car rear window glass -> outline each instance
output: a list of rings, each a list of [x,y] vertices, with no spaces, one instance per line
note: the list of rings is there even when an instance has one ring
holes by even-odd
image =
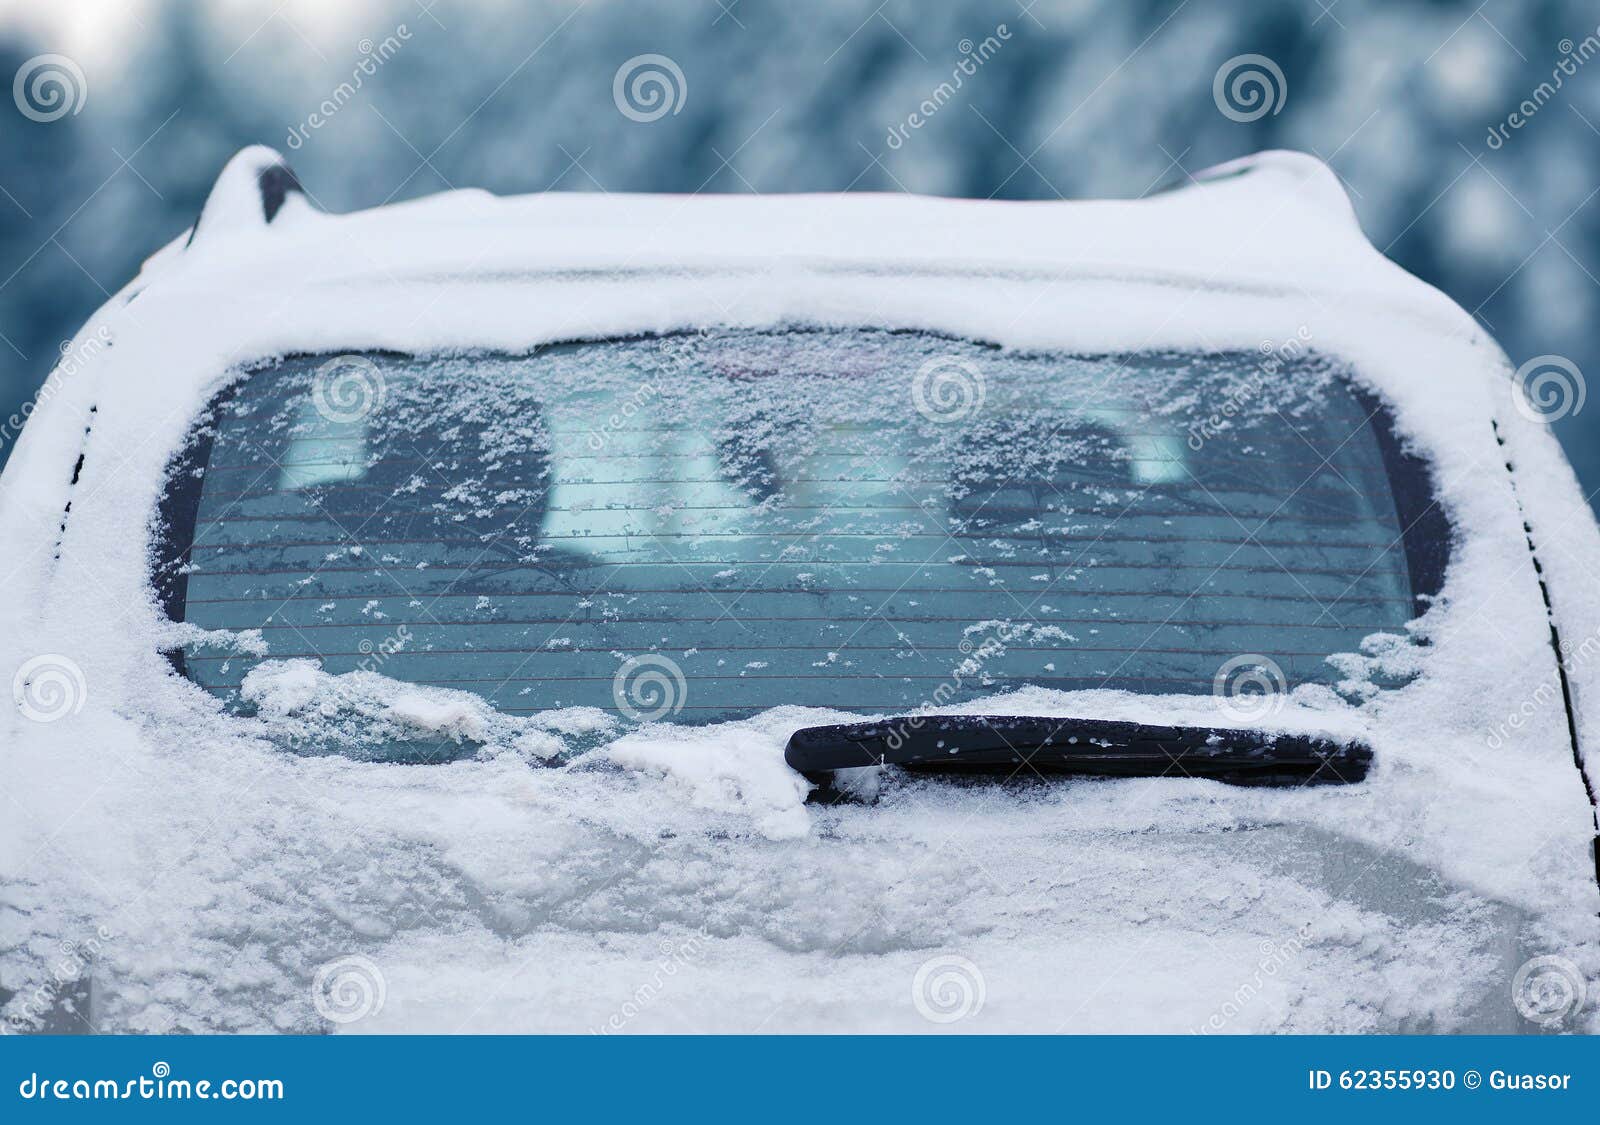
[[[1376,632],[1399,632],[1438,585],[1445,536],[1421,466],[1401,452],[1382,408],[1337,367],[1293,342],[1251,353],[1079,356],[1009,352],[930,335],[850,330],[716,333],[560,345],[520,357],[298,357],[249,373],[217,398],[172,472],[158,582],[171,616],[208,630],[261,629],[269,659],[307,658],[332,675],[366,669],[396,680],[473,692],[507,715],[584,705],[639,717],[618,692],[626,670],[662,669],[678,723],[719,721],[790,703],[879,715],[991,696],[1020,686],[1209,694],[1221,666],[1244,653],[1270,656],[1291,686],[1341,678],[1329,660]],[[194,643],[178,659],[191,680],[234,702],[259,655]]]

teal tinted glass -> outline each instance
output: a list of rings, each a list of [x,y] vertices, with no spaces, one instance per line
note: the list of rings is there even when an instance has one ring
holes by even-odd
[[[1369,633],[1400,630],[1438,575],[1419,574],[1443,533],[1405,513],[1420,487],[1405,479],[1381,410],[1325,360],[1244,354],[1022,355],[917,333],[744,332],[564,345],[523,357],[295,359],[252,373],[218,399],[175,478],[166,587],[171,612],[204,629],[262,629],[273,659],[307,656],[335,675],[374,665],[392,679],[471,691],[513,715],[584,704],[616,712],[618,672],[636,657],[667,657],[684,678],[676,721],[706,723],[794,703],[877,715],[991,696],[1018,686],[1209,694],[1220,665],[1241,654],[1269,655],[1291,685],[1340,679],[1326,657],[1355,650]],[[230,700],[257,658],[197,646],[186,652],[185,673]]]

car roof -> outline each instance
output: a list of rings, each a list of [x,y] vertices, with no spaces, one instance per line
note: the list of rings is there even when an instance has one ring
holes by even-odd
[[[259,145],[238,153],[222,171],[194,227],[147,261],[134,289],[186,275],[198,284],[250,286],[265,276],[375,284],[402,280],[563,280],[585,271],[623,277],[660,273],[797,272],[956,274],[1044,280],[1064,278],[1158,282],[1220,290],[1283,290],[1384,299],[1394,305],[1445,316],[1455,311],[1449,300],[1396,267],[1369,245],[1336,173],[1314,157],[1289,151],[1265,151],[1192,176],[1143,199],[1103,201],[1017,201],[950,199],[898,194],[660,195],[549,192],[505,197],[469,188],[343,214],[323,213],[276,151]]]

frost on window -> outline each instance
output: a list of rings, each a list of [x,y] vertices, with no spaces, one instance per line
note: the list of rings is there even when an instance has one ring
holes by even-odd
[[[942,700],[954,704],[1026,686],[1208,695],[1219,666],[1241,653],[1267,654],[1293,684],[1339,685],[1372,634],[1400,634],[1438,584],[1444,533],[1428,512],[1426,473],[1398,450],[1381,409],[1324,359],[1243,354],[1078,357],[1016,354],[928,335],[856,331],[718,333],[558,346],[524,357],[294,359],[253,373],[219,398],[176,470],[167,554],[157,574],[172,613],[203,632],[260,630],[268,655],[193,642],[181,653],[185,674],[243,712],[303,726],[302,746],[428,759],[514,744],[560,750],[540,724],[558,714],[600,715],[600,724],[642,719],[622,680],[647,659],[673,697],[655,718],[707,724],[793,703],[873,715],[913,710],[980,650],[984,667]],[[364,381],[358,396],[338,393],[352,362]]]

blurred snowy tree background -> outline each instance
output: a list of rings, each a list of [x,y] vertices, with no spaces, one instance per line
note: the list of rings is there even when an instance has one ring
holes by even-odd
[[[1517,361],[1553,352],[1600,376],[1595,323],[1600,284],[1600,58],[1572,62],[1600,23],[1600,6],[1575,0],[1310,0],[1274,4],[1232,0],[830,0],[801,4],[762,0],[505,0],[357,3],[335,15],[295,0],[90,2],[73,19],[45,0],[0,0],[0,77],[11,78],[41,52],[66,54],[81,69],[86,93],[78,112],[39,122],[5,104],[0,130],[0,417],[10,414],[49,372],[62,341],[157,248],[190,224],[224,159],[252,141],[283,149],[320,204],[341,211],[466,185],[508,193],[548,190],[767,192],[886,189],[998,198],[1135,197],[1209,165],[1268,146],[1304,149],[1329,161],[1345,182],[1372,242],[1477,315]],[[644,52],[669,56],[687,85],[679,111],[643,125],[619,112],[612,87],[619,65]],[[1264,54],[1283,74],[1280,110],[1243,122],[1218,111],[1212,80],[1229,58]],[[1600,401],[1556,427],[1589,491],[1600,488]],[[965,56],[1004,25],[1004,41],[925,125],[890,138]],[[1490,131],[1535,97],[1535,113],[1491,145]],[[319,128],[306,123],[336,100]]]

